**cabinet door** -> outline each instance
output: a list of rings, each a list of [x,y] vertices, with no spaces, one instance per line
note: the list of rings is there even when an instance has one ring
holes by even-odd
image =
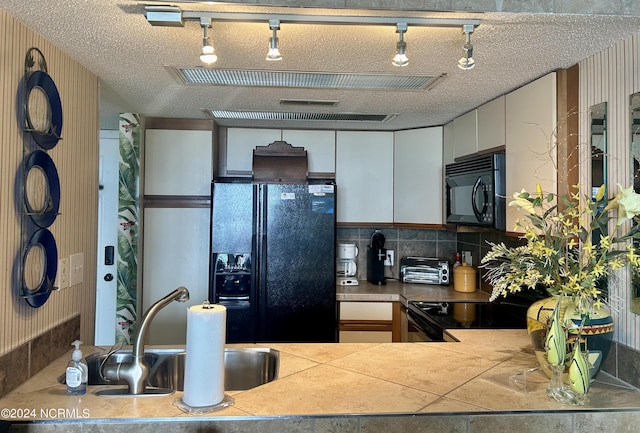
[[[210,195],[210,183],[213,176],[212,167],[212,132],[199,130],[175,130],[147,129],[145,135],[144,170],[144,195]]]
[[[393,132],[337,131],[336,146],[337,222],[358,222],[389,223],[393,221]]]
[[[281,129],[235,128],[228,128],[227,132],[226,167],[228,175],[247,175],[252,173],[253,151],[256,146],[265,146],[275,141],[281,140]]]
[[[453,120],[454,136],[454,159],[476,153],[478,149],[477,144],[477,125],[476,110],[473,110]]]
[[[443,127],[434,127],[395,132],[394,149],[394,222],[405,223],[442,224],[443,178],[443,160],[442,156],[443,142]]]
[[[316,177],[333,177],[335,174],[335,131],[319,130],[282,130],[282,140],[294,146],[304,147],[307,152],[308,160],[308,171]]]
[[[146,311],[152,304],[180,286],[186,287],[190,292],[190,300],[185,303],[173,302],[162,310],[152,322],[147,344],[185,344],[187,311],[188,306],[199,304],[208,297],[210,209],[206,208],[146,208],[144,211],[143,266],[142,310]]]
[[[446,167],[446,165],[454,162],[454,148],[455,144],[454,137],[453,121],[443,126],[443,163]]]
[[[477,128],[478,134],[477,139],[478,147],[478,151],[486,150],[505,145],[505,124],[506,120],[505,115],[505,96],[501,96],[481,106],[477,110]]]
[[[393,302],[347,302],[343,301],[339,303],[340,315],[339,343],[385,342],[393,342],[393,337],[392,323],[393,321]]]
[[[557,122],[557,110],[556,73],[551,73],[527,85],[512,92],[506,96],[506,197],[511,197],[513,193],[522,189],[536,193],[536,183],[540,183],[545,192],[556,192],[557,174],[555,167],[556,155],[556,149],[553,137]],[[523,216],[518,210],[512,207],[507,207],[506,226],[508,231],[513,230],[515,221]]]
[[[340,320],[365,321],[392,321],[393,317],[393,302],[372,302],[350,301],[340,301]]]

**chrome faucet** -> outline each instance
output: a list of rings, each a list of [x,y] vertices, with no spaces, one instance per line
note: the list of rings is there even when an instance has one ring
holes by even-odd
[[[189,291],[184,287],[180,287],[155,303],[150,307],[144,315],[139,325],[133,346],[133,358],[131,362],[125,362],[114,364],[103,364],[101,368],[101,374],[105,379],[114,380],[123,380],[127,382],[129,390],[129,394],[135,395],[144,394],[149,373],[149,366],[144,359],[144,347],[149,327],[152,320],[159,311],[173,301],[184,302],[189,299]]]

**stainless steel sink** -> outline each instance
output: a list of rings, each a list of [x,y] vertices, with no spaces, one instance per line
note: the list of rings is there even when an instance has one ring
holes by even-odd
[[[85,359],[87,361],[88,371],[88,385],[126,385],[126,382],[122,380],[118,381],[105,379],[100,376],[100,367],[107,354],[99,352],[88,355]],[[131,351],[123,350],[112,354],[108,360],[110,364],[115,364],[123,362],[131,362],[133,356]],[[151,351],[146,353],[145,354],[145,360],[152,369],[160,358],[160,356]],[[65,383],[65,374],[62,374],[58,379],[58,383]]]
[[[278,378],[279,364],[279,351],[268,348],[226,348],[224,356],[225,370],[225,390],[247,390],[272,381]],[[150,396],[163,394],[154,391],[158,388],[174,391],[182,391],[184,387],[184,375],[186,352],[182,349],[169,349],[145,349],[145,361],[150,365],[150,373],[147,383]],[[104,379],[100,376],[100,366],[106,357],[106,353],[95,353],[86,357],[89,372],[88,385],[127,385],[124,381],[117,382]],[[108,363],[129,362],[132,357],[131,351],[121,350],[109,357]],[[128,395],[120,389],[103,390],[102,395]],[[64,374],[58,378],[59,383],[66,383]]]
[[[262,349],[250,348],[226,348],[225,353],[225,390],[247,390],[275,380],[278,376],[279,360],[279,352],[275,350],[266,348]],[[179,391],[184,390],[184,374],[186,353],[182,352],[165,357],[159,361],[151,371],[148,382],[151,387],[169,388]]]

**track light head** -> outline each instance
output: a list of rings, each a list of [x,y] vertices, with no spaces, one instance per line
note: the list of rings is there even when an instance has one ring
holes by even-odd
[[[406,43],[403,37],[407,29],[407,23],[398,23],[396,32],[399,34],[399,40],[396,45],[396,53],[393,59],[392,58],[392,63],[394,66],[403,67],[408,65],[409,61],[408,57],[406,55]]]
[[[211,18],[202,18],[200,23],[203,30],[203,37],[202,48],[201,52],[200,59],[204,64],[211,65],[217,61],[217,56],[214,49],[207,32],[211,25]]]
[[[269,20],[269,26],[273,33],[270,39],[269,49],[265,60],[272,61],[279,61],[283,58],[278,48],[278,42],[279,40],[277,36],[277,32],[280,28],[279,24],[279,20]]]
[[[464,70],[468,70],[472,69],[475,65],[475,61],[473,58],[473,46],[471,43],[471,34],[474,30],[474,26],[466,23],[463,27],[463,31],[465,34],[465,43],[463,46],[464,55],[458,62],[458,67]]]

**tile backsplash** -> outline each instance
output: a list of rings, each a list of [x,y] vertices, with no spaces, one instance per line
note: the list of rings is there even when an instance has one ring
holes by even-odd
[[[63,322],[13,350],[0,357],[0,398],[27,380],[59,357],[72,350],[71,343],[80,338],[80,329],[81,317],[78,315]]]
[[[366,280],[367,249],[372,235],[377,229],[385,235],[385,248],[395,251],[394,265],[390,267],[385,267],[385,276],[389,279],[399,279],[400,259],[409,256],[436,257],[443,258],[453,261],[456,251],[456,232],[445,230],[419,229],[389,228],[376,229],[369,227],[365,228],[338,228],[337,233],[337,242],[355,242],[359,250],[357,258],[357,279]]]

